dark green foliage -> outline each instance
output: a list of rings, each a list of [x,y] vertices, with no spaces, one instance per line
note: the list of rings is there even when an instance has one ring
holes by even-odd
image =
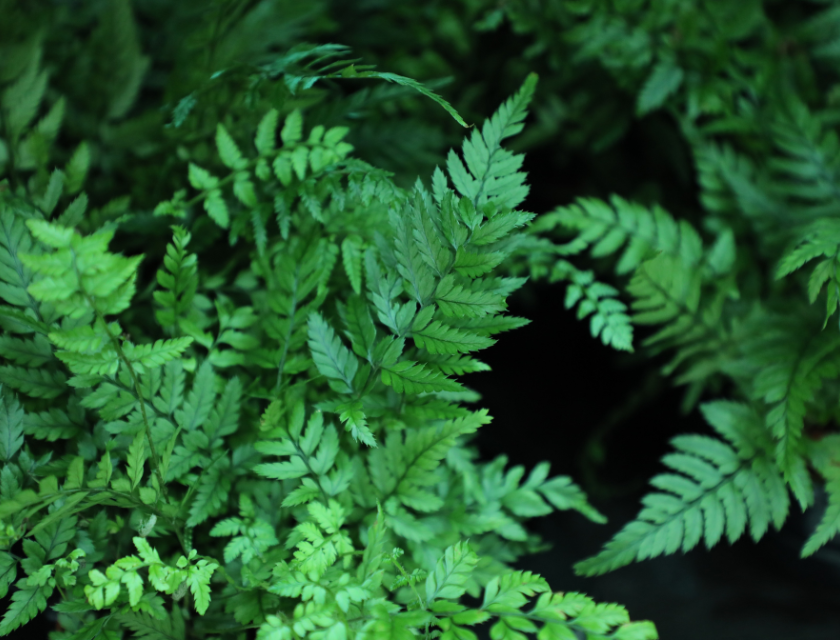
[[[639,560],[781,528],[793,500],[803,510],[814,504],[814,482],[825,486],[829,506],[801,554],[810,556],[840,532],[840,447],[836,433],[840,335],[832,318],[840,305],[837,39],[840,34],[838,3],[573,1],[382,3],[290,2],[103,0],[87,3],[0,0],[0,556],[0,596],[11,595],[0,630],[8,634],[52,605],[62,624],[52,640],[133,636],[146,639],[256,634],[259,640],[430,637],[474,639],[472,626],[488,621],[493,639],[657,638],[652,623],[630,622],[626,610],[573,592],[553,593],[543,578],[510,566],[542,543],[522,522],[558,509],[573,509],[596,522],[604,519],[569,476],[548,477],[549,463],[507,469],[507,456],[481,462],[469,439],[492,420],[462,376],[489,369],[478,353],[529,320],[506,314],[508,296],[542,278],[565,285],[565,303],[605,346],[663,362],[662,374],[686,389],[684,410],[699,410],[720,437],[678,434],[639,516],[577,571],[593,576]],[[589,167],[581,186],[561,185],[561,206],[541,215],[519,209],[531,196],[521,151],[539,148]],[[628,183],[614,168],[644,163],[653,155],[668,171]],[[513,94],[480,126],[498,86]],[[644,148],[620,155],[629,129]],[[528,49],[514,51],[502,36],[512,30]],[[480,607],[460,604],[464,594],[482,599]]]

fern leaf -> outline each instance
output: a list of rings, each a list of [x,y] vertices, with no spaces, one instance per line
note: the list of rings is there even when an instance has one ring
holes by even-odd
[[[281,133],[281,138],[284,145],[292,145],[302,139],[302,128],[303,124],[301,111],[295,108],[286,118]]]
[[[394,388],[399,393],[405,392],[411,394],[415,394],[434,391],[460,391],[464,388],[457,382],[446,377],[429,366],[414,362],[405,360],[389,365],[382,366],[381,378],[383,383]]]
[[[802,436],[807,407],[811,404],[825,381],[835,379],[840,371],[836,356],[840,347],[840,337],[835,333],[819,332],[813,317],[794,315],[765,314],[746,324],[739,368],[744,372],[752,398],[764,400],[769,408],[764,422],[775,441],[776,461],[803,508],[811,503],[813,494],[802,460]]]
[[[32,397],[50,399],[55,398],[65,392],[67,378],[62,372],[39,369],[26,369],[10,366],[0,366],[0,383],[5,384],[12,388]]]
[[[30,220],[26,223],[35,238],[49,247],[57,249],[69,248],[75,232],[72,228],[63,227],[57,224],[42,220]]]
[[[828,497],[828,504],[816,528],[806,542],[801,551],[801,557],[807,557],[814,554],[818,549],[828,543],[840,533],[840,475],[837,471],[837,462],[833,461],[833,468],[826,469],[827,481],[825,487]]]
[[[409,285],[417,302],[422,305],[426,303],[434,291],[435,279],[429,266],[422,256],[421,251],[422,244],[415,238],[414,228],[411,215],[411,205],[407,203],[401,215],[392,210],[390,220],[393,231],[393,244],[397,261],[397,270]],[[429,250],[436,253],[435,249]]]
[[[51,175],[44,193],[40,200],[40,207],[48,216],[52,213],[58,203],[60,197],[64,186],[64,173],[59,169],[55,169]]]
[[[186,522],[188,526],[195,527],[213,516],[218,514],[227,501],[228,496],[231,486],[231,478],[228,471],[230,467],[230,460],[228,456],[221,456],[202,473],[190,510],[190,515]]]
[[[261,463],[253,469],[259,475],[275,479],[293,479],[312,473],[321,476],[327,474],[334,465],[339,449],[338,435],[333,425],[325,426],[322,413],[318,411],[311,416],[308,422],[305,435],[300,438],[300,431],[293,429],[290,437],[279,442],[263,441],[256,443],[255,448],[258,452],[268,455],[291,456],[291,461],[279,463]]]
[[[576,564],[575,571],[582,575],[599,575],[635,561],[692,549],[703,538],[709,548],[718,542],[725,524],[727,537],[731,543],[741,536],[749,521],[751,537],[756,541],[762,537],[770,523],[779,529],[787,516],[788,498],[782,480],[771,464],[766,464],[761,451],[751,448],[756,460],[742,459],[732,446],[706,436],[677,436],[671,441],[680,453],[666,455],[662,462],[677,473],[658,474],[650,483],[663,491],[648,494],[643,499],[643,508],[636,520],[626,525],[605,547],[598,555]],[[752,420],[752,431],[761,426],[757,415],[744,414],[741,406],[733,403],[710,403],[704,406],[704,415],[711,424],[728,432],[731,421],[736,414]]]
[[[31,282],[32,275],[30,271],[22,262],[19,256],[21,253],[25,254],[31,251],[32,245],[30,233],[24,223],[23,219],[13,213],[11,207],[4,202],[0,202],[0,296],[10,304],[23,307],[28,306],[30,298],[26,290]]]
[[[5,598],[8,592],[8,589],[16,577],[17,565],[17,560],[9,553],[5,551],[0,551],[0,597]]]
[[[185,640],[185,628],[183,619],[176,606],[174,612],[170,613],[163,619],[159,619],[144,613],[123,613],[116,616],[119,622],[134,633],[134,637],[138,640]]]
[[[14,630],[30,621],[46,609],[48,599],[55,588],[48,583],[40,586],[35,585],[29,586],[29,578],[22,578],[16,585],[17,590],[11,595],[11,602],[0,624],[0,635],[8,635]]]
[[[177,326],[179,319],[183,317],[189,312],[196,294],[198,280],[197,275],[198,268],[196,255],[186,252],[186,245],[191,241],[191,235],[184,228],[177,225],[172,225],[173,238],[171,243],[167,245],[166,254],[164,258],[164,269],[159,269],[156,275],[158,284],[165,290],[153,292],[154,300],[161,305],[162,309],[156,310],[155,314],[157,319],[164,328],[172,331]]]
[[[401,85],[409,87],[430,98],[444,108],[461,126],[466,128],[468,126],[451,104],[416,80],[403,76],[391,73],[374,71],[364,71],[360,72],[355,69],[354,65],[343,69],[338,76],[329,75],[325,77],[367,78],[372,77],[381,79]]]
[[[150,64],[150,58],[143,56],[137,26],[133,16],[130,3],[108,3],[103,9],[100,21],[101,38],[104,43],[104,50],[101,54],[106,66],[104,83],[108,88],[108,118],[117,119],[124,117],[134,103],[141,86],[143,77]]]
[[[685,267],[672,257],[663,254],[642,264],[626,289],[637,299],[632,304],[632,309],[636,312],[632,320],[638,324],[669,324],[646,340],[644,344],[651,344],[681,334],[681,340],[686,340],[686,334],[691,330],[692,334],[706,330],[703,322],[698,322],[696,316],[699,307],[701,282],[699,272]]]
[[[16,142],[20,135],[24,131],[35,116],[40,106],[47,85],[48,75],[46,70],[40,70],[41,46],[31,48],[29,52],[28,61],[23,70],[13,83],[4,90],[0,104],[5,114],[5,125],[9,138]]]
[[[376,341],[377,332],[370,315],[369,309],[360,296],[352,296],[348,299],[346,307],[339,299],[336,304],[340,316],[347,329],[345,334],[351,341],[353,351],[359,356],[371,361],[373,354],[373,348]]]
[[[577,311],[577,318],[582,319],[591,315],[590,330],[593,337],[600,337],[603,343],[618,350],[633,351],[632,343],[633,331],[626,305],[615,298],[619,292],[611,286],[595,281],[593,272],[576,270],[571,264],[559,260],[553,267],[549,281],[553,282],[570,277],[572,281],[567,288],[564,305],[568,310],[580,302]]]
[[[501,205],[513,209],[524,200],[529,188],[524,184],[525,174],[518,171],[524,158],[501,148],[501,141],[520,132],[524,126],[522,122],[527,114],[527,108],[536,87],[537,75],[532,72],[526,79],[519,91],[505,102],[490,119],[486,120],[480,134],[477,129],[463,143],[463,155],[470,173],[452,149],[447,156],[447,166],[450,177],[457,190],[472,201],[475,207],[482,205],[491,197]]]
[[[466,585],[478,563],[478,556],[468,547],[468,541],[464,541],[448,547],[441,558],[437,561],[434,572],[430,572],[427,577],[425,587],[426,605],[429,605],[439,598],[443,598],[452,600],[460,598],[466,591]]]
[[[347,276],[355,293],[361,296],[362,276],[362,240],[358,235],[352,234],[345,238],[341,245],[343,262]]]
[[[823,287],[827,284],[827,297],[823,328],[840,305],[840,277],[838,277],[838,259],[840,259],[840,227],[834,219],[821,219],[810,225],[802,235],[797,246],[783,256],[777,269],[776,278],[779,279],[798,269],[808,262],[820,257],[824,258],[815,264],[808,282],[808,297],[811,305],[816,301]]]
[[[192,343],[194,339],[190,336],[168,340],[158,340],[153,344],[137,345],[127,342],[123,345],[124,354],[142,373],[144,367],[158,367],[180,356]]]
[[[467,285],[457,283],[455,276],[449,274],[440,281],[435,291],[435,301],[444,314],[451,317],[464,318],[476,318],[501,311],[504,307],[504,297],[498,293],[478,290],[474,284],[472,289]]]
[[[308,343],[313,359],[319,371],[328,378],[339,381],[343,383],[331,387],[341,393],[354,393],[354,384],[353,380],[358,370],[358,359],[342,343],[331,327],[318,312],[312,312],[309,317],[308,328]]]
[[[820,118],[810,112],[804,102],[793,94],[787,97],[785,110],[778,110],[779,115],[772,125],[772,141],[781,155],[772,155],[768,162],[773,180],[773,193],[783,196],[791,206],[801,210],[804,215],[809,217],[824,216],[836,216],[837,211],[838,169],[838,142],[837,133],[829,128],[825,132]]]
[[[469,317],[455,318],[451,317],[446,321],[450,326],[467,329],[477,334],[486,336],[516,329],[530,324],[531,320],[524,318],[514,316],[488,315],[488,316],[473,318]]]
[[[255,138],[255,146],[260,156],[266,156],[270,155],[275,151],[276,143],[277,130],[279,119],[279,112],[275,109],[271,109],[262,118],[258,126]]]
[[[237,170],[242,168],[243,162],[242,154],[238,147],[223,124],[218,123],[216,130],[216,143],[219,156],[225,166],[233,170]]]
[[[418,348],[425,349],[433,354],[445,354],[464,353],[483,349],[492,346],[496,341],[486,337],[466,332],[458,328],[447,325],[437,320],[435,320],[421,330],[413,330],[412,336]]]
[[[463,375],[468,373],[491,370],[490,366],[485,363],[473,358],[465,356],[456,356],[444,354],[440,355],[427,354],[420,354],[421,362],[427,362],[432,364],[445,375]]]
[[[462,250],[457,253],[453,266],[460,275],[472,278],[475,278],[490,272],[498,266],[506,257],[505,253],[499,252],[473,253],[466,250]]]
[[[131,489],[135,490],[142,480],[144,471],[144,464],[148,455],[146,438],[144,433],[140,432],[135,437],[129,449],[126,461],[126,471],[128,478],[131,483]]]
[[[536,214],[517,211],[510,211],[497,214],[493,217],[476,228],[470,239],[470,244],[478,246],[483,246],[497,242],[505,237],[514,229],[519,228],[524,226],[536,217]]]
[[[374,486],[380,493],[380,500],[386,500],[393,495],[400,497],[404,492],[408,496],[414,488],[429,484],[432,472],[455,444],[458,436],[472,433],[492,420],[485,409],[460,418],[446,421],[442,427],[428,427],[408,434],[404,445],[399,433],[390,433],[384,447],[377,448],[370,455],[370,473]]]
[[[190,566],[188,570],[188,574],[186,582],[193,596],[196,610],[199,615],[204,615],[209,607],[210,601],[210,583],[213,574],[218,565],[205,559],[201,559],[195,564]]]
[[[48,411],[37,413],[29,413],[25,415],[25,434],[40,439],[52,441],[58,439],[65,439],[72,438],[78,434],[82,426],[73,422],[67,412],[53,408]]]
[[[667,98],[678,90],[683,81],[684,71],[671,60],[662,60],[652,70],[643,87],[638,97],[637,106],[637,115],[644,115],[662,106]]]
[[[556,209],[540,218],[540,227],[547,229],[559,224],[578,233],[577,237],[569,243],[560,246],[560,251],[567,254],[577,254],[589,248],[592,257],[604,257],[615,253],[623,246],[627,245],[615,267],[616,274],[622,275],[633,271],[654,254],[660,252],[678,259],[688,268],[699,264],[703,255],[702,241],[694,228],[685,221],[677,221],[658,205],[648,208],[625,200],[613,194],[608,203],[601,200],[589,198],[579,198],[574,204]]]
[[[216,398],[215,385],[215,374],[209,361],[205,361],[198,370],[195,376],[192,387],[181,409],[174,412],[177,423],[183,430],[188,432],[196,429],[206,421],[209,416]]]
[[[550,592],[550,588],[546,580],[540,576],[529,571],[510,571],[494,577],[487,583],[481,609],[494,613],[513,613],[519,611],[527,601],[526,597],[530,597],[538,593]]]
[[[0,458],[8,463],[23,445],[24,423],[24,412],[16,397],[10,392],[0,386]]]

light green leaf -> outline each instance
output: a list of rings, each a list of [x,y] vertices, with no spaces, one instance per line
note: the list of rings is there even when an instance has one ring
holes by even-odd
[[[261,120],[258,126],[255,141],[255,145],[260,156],[264,156],[272,154],[275,150],[276,146],[276,138],[279,115],[277,109],[270,109]]]
[[[281,133],[281,138],[284,146],[290,146],[298,142],[302,139],[302,127],[303,123],[301,111],[295,108],[286,118]]]
[[[191,337],[183,337],[165,340],[158,340],[152,344],[137,345],[127,342],[122,346],[126,356],[132,363],[141,365],[141,367],[158,367],[180,356],[195,340]]]
[[[82,142],[78,146],[65,167],[65,190],[68,195],[74,195],[81,190],[88,173],[90,162],[90,152],[87,142]]]
[[[60,225],[43,220],[36,220],[32,219],[25,222],[35,238],[50,247],[58,249],[70,247],[74,234],[74,230]]]
[[[318,312],[312,312],[309,317],[308,328],[308,344],[317,368],[325,377],[344,382],[335,389],[343,393],[352,393],[354,389],[353,379],[358,369],[358,361],[355,355],[343,345],[333,329]]]
[[[360,236],[353,234],[349,234],[343,241],[341,245],[343,264],[347,275],[353,289],[357,295],[361,295],[362,279],[362,262],[363,242]]]
[[[216,130],[216,143],[219,155],[224,165],[231,169],[237,169],[241,168],[242,160],[242,155],[238,147],[229,133],[222,123],[218,123]]]
[[[638,97],[637,108],[637,114],[643,115],[661,106],[670,95],[677,91],[682,83],[684,76],[684,71],[672,61],[665,60],[658,63],[653,69],[645,83]]]
[[[142,480],[144,471],[144,464],[148,455],[147,448],[146,436],[144,431],[140,431],[135,437],[129,449],[127,459],[127,474],[130,481],[132,490],[136,488]]]

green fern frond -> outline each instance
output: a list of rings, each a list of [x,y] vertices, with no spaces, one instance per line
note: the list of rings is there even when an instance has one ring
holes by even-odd
[[[818,525],[806,542],[801,552],[803,558],[812,555],[821,547],[840,534],[840,438],[835,434],[830,434],[820,442],[824,445],[818,449],[813,447],[812,461],[817,469],[826,480],[825,489],[827,496],[827,503],[826,508]]]
[[[309,346],[315,364],[319,371],[331,381],[330,386],[337,392],[349,394],[354,393],[355,387],[354,378],[359,368],[358,358],[342,343],[334,331],[318,312],[312,312],[309,318],[308,326]],[[333,379],[340,382],[333,383]]]
[[[527,108],[533,96],[538,77],[533,72],[527,78],[519,92],[507,100],[489,120],[485,121],[480,134],[477,129],[463,142],[463,154],[469,171],[452,149],[447,156],[447,167],[450,177],[459,193],[471,200],[474,207],[478,208],[491,199],[512,209],[521,203],[528,194],[528,187],[524,184],[525,174],[519,171],[524,157],[501,148],[501,141],[520,132],[524,126],[522,122],[527,114]]]
[[[549,277],[549,282],[570,280],[564,302],[565,309],[570,309],[577,304],[577,319],[583,319],[591,315],[590,330],[593,338],[600,337],[603,343],[616,349],[632,352],[633,329],[626,305],[617,298],[618,292],[614,287],[595,281],[593,271],[580,271],[564,260],[556,262]]]
[[[472,433],[492,420],[484,409],[462,417],[446,421],[440,428],[432,426],[407,433],[405,443],[398,432],[390,432],[384,446],[372,451],[369,457],[370,474],[378,498],[389,509],[388,499],[395,496],[407,506],[425,511],[424,503],[435,502],[435,496],[420,490],[430,482],[430,472],[439,466],[440,462],[454,445],[458,436]]]
[[[133,633],[136,640],[182,640],[186,638],[184,620],[177,606],[172,612],[167,614],[163,619],[154,617],[145,613],[122,613],[117,616],[118,622]]]
[[[453,600],[460,598],[466,591],[466,584],[479,561],[478,556],[470,549],[467,540],[446,548],[443,556],[438,560],[434,572],[430,572],[425,582],[425,603],[428,607],[437,599],[442,598]]]
[[[783,156],[772,156],[768,163],[770,172],[774,177],[773,192],[798,206],[807,217],[835,216],[840,210],[837,201],[840,196],[840,144],[836,131],[829,130],[823,133],[823,124],[818,117],[813,116],[805,104],[792,94],[786,97],[786,113],[772,125],[772,141]]]
[[[30,586],[30,578],[26,577],[19,580],[16,585],[16,590],[11,597],[11,602],[0,624],[0,635],[7,635],[16,629],[26,624],[46,609],[48,600],[55,588],[48,583],[41,585],[34,584]]]
[[[678,336],[684,341],[687,335],[699,337],[711,330],[700,314],[701,279],[698,272],[682,265],[680,260],[668,255],[663,254],[642,264],[636,272],[627,289],[636,299],[631,305],[634,311],[633,322],[639,324],[666,324],[667,326],[649,338],[645,342],[649,344]]]
[[[187,526],[194,527],[219,514],[225,505],[231,488],[230,459],[228,455],[222,455],[203,470],[189,511],[190,515],[187,521]]]
[[[803,429],[807,411],[825,381],[835,379],[840,371],[837,357],[840,349],[840,336],[835,333],[820,332],[811,317],[794,314],[786,316],[766,313],[744,326],[744,338],[741,343],[742,357],[736,364],[752,397],[764,400],[768,407],[765,422],[768,432],[774,440],[776,461],[803,509],[812,503],[813,492],[803,456]]]
[[[529,229],[530,233],[545,232],[559,225],[578,234],[572,241],[557,248],[563,254],[577,254],[589,249],[592,256],[597,258],[615,254],[621,247],[626,246],[615,268],[617,274],[622,275],[635,270],[646,260],[659,253],[678,259],[688,268],[699,264],[703,256],[702,240],[692,226],[683,220],[677,221],[658,205],[647,207],[627,201],[613,194],[608,202],[590,198],[580,198],[574,204],[556,209],[544,215]]]
[[[474,487],[466,491],[468,502],[480,503],[488,499],[497,500],[515,516],[528,518],[546,515],[552,511],[552,506],[559,510],[574,509],[593,521],[603,523],[607,519],[590,505],[583,491],[567,476],[556,476],[547,481],[550,465],[547,461],[537,464],[527,478],[520,486],[519,482],[524,474],[524,467],[520,465],[512,467],[506,474],[502,471],[507,463],[507,456],[502,455],[481,467],[481,493]]]
[[[725,534],[731,544],[742,535],[748,524],[751,537],[757,541],[762,537],[771,523],[778,531],[788,514],[789,500],[784,483],[764,449],[757,448],[756,435],[762,432],[760,417],[744,405],[720,401],[701,405],[706,420],[733,444],[728,444],[713,438],[697,435],[678,436],[671,441],[678,452],[666,455],[661,461],[676,473],[658,474],[650,483],[661,491],[647,494],[642,500],[644,507],[635,520],[625,526],[598,555],[575,564],[575,571],[581,575],[599,575],[636,561],[695,548],[702,538],[710,549]]]
[[[172,225],[173,239],[167,247],[163,268],[157,271],[157,282],[164,289],[153,292],[154,300],[163,307],[155,311],[155,317],[164,329],[172,336],[182,317],[188,317],[197,291],[197,256],[187,253],[186,248],[191,239],[191,234],[178,225]]]

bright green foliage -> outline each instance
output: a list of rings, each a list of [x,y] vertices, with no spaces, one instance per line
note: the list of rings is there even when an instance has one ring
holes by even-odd
[[[111,606],[120,599],[125,600],[134,608],[139,605],[144,589],[144,581],[139,569],[148,569],[148,581],[156,590],[172,595],[187,586],[195,598],[195,607],[199,614],[204,614],[209,606],[210,598],[210,580],[218,564],[199,558],[195,563],[191,562],[198,553],[193,549],[188,558],[182,555],[173,567],[162,562],[157,552],[142,537],[135,537],[133,540],[140,557],[131,555],[118,560],[103,573],[94,568],[88,574],[91,584],[85,587],[84,591],[89,603],[97,609]]]
[[[56,219],[50,216],[82,182],[90,155],[85,142],[40,186],[0,195],[0,293],[2,309],[0,416],[0,590],[15,589],[0,630],[10,632],[39,614],[59,587],[60,640],[118,636],[126,630],[143,639],[176,639],[228,631],[227,617],[263,638],[471,637],[465,626],[496,618],[493,635],[519,639],[516,629],[558,639],[586,629],[592,637],[656,638],[649,623],[631,623],[622,607],[596,604],[580,594],[552,594],[542,577],[509,570],[509,564],[540,545],[521,523],[556,509],[574,509],[596,521],[604,520],[568,476],[548,477],[548,463],[539,464],[523,482],[523,466],[506,471],[507,457],[483,464],[466,441],[491,420],[486,410],[465,407],[478,397],[458,377],[489,368],[471,355],[496,343],[492,336],[524,325],[528,320],[505,315],[507,300],[528,278],[507,276],[500,268],[523,242],[534,215],[516,209],[527,194],[521,156],[500,147],[521,129],[538,79],[530,74],[522,87],[447,163],[449,176],[436,169],[430,192],[419,178],[410,191],[395,186],[389,174],[349,156],[348,127],[311,124],[302,106],[289,104],[248,115],[246,126],[231,119],[214,123],[210,156],[191,143],[172,199],[139,214],[123,202],[87,212],[87,196],[78,196]],[[297,47],[261,71],[264,79],[283,76],[290,92],[307,91],[319,77],[377,77],[427,94],[463,122],[451,106],[414,80],[346,65],[328,75],[319,59],[300,69],[301,58],[338,55],[342,46]],[[116,3],[102,27],[124,34],[129,52],[120,72],[123,87],[101,105],[106,118],[120,118],[130,106],[144,68],[127,3]],[[109,247],[136,223],[149,254],[124,256]],[[203,97],[198,93],[175,109],[172,131],[188,126]],[[601,329],[618,345],[630,346],[626,328],[613,323]],[[457,603],[461,596],[485,590],[485,604],[473,610]],[[611,312],[604,293],[588,287],[603,315]],[[32,117],[26,112],[12,118],[25,138]],[[178,218],[171,235],[153,222],[164,216]],[[206,268],[226,251],[222,270]],[[537,593],[542,594],[529,613],[522,608]],[[129,537],[137,553],[124,555]]]

